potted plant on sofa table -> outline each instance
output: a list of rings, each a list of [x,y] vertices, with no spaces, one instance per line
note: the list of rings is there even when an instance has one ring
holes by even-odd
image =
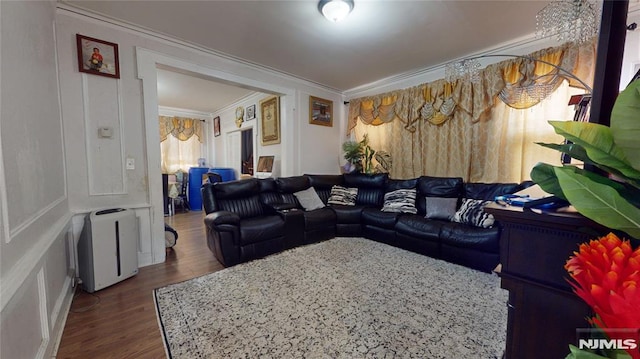
[[[632,237],[640,238],[640,150],[640,79],[631,83],[618,97],[613,108],[610,127],[592,123],[578,122],[550,122],[556,132],[569,140],[570,144],[540,144],[546,147],[555,149],[596,168],[609,175],[605,175],[571,166],[552,166],[548,164],[538,164],[532,169],[531,178],[544,190],[568,201],[584,216],[611,229],[622,231]],[[612,252],[608,263],[598,262],[605,265],[607,282],[617,281],[617,269],[624,267],[614,253],[622,252],[622,241],[610,239],[611,235],[582,246],[568,262],[566,268],[577,282],[574,286],[575,292],[589,304],[597,315],[590,321],[614,340],[610,333],[612,323],[620,321],[604,320],[604,313],[614,318],[624,311],[604,311],[597,301],[589,300],[593,294],[617,299],[617,307],[621,308],[621,303],[639,303],[640,291],[636,288],[638,279],[636,274],[634,281],[626,280],[623,285],[604,289],[592,279],[598,277],[588,273],[589,281],[582,278],[589,269],[581,259],[586,258],[588,252],[592,255],[602,248]],[[571,359],[590,358],[640,358],[640,352],[637,348],[626,353],[620,350],[597,353],[571,346],[571,353],[566,357]],[[625,261],[630,267],[638,267],[637,259]],[[628,245],[626,257],[630,256],[632,246]],[[611,249],[606,246],[609,242],[615,242]],[[588,251],[592,247],[596,249]]]

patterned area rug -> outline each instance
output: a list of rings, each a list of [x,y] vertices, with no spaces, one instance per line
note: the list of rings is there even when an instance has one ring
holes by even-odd
[[[362,238],[337,238],[332,240],[291,250],[180,283],[157,289],[154,293],[161,329],[170,358],[424,358],[501,358],[506,340],[507,292],[499,288],[498,277]]]

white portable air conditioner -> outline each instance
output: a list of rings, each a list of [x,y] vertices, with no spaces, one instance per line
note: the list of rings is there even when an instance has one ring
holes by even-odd
[[[117,283],[138,273],[138,262],[137,253],[138,233],[137,219],[134,211],[119,208],[91,212],[86,218],[84,227],[78,245],[78,253],[79,271],[84,291],[91,293]]]

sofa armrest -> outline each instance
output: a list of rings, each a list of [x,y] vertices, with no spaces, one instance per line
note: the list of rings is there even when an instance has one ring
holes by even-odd
[[[305,211],[296,208],[294,204],[291,208],[283,209],[276,212],[285,222],[285,228],[284,241],[285,249],[290,249],[304,244],[305,230]]]
[[[286,211],[294,209],[297,209],[297,206],[295,204],[291,203],[276,203],[278,204],[273,204],[269,206],[276,211]]]
[[[229,225],[233,225],[238,226],[240,223],[240,218],[238,214],[233,212],[227,211],[218,211],[207,214],[204,220],[206,226],[217,226],[226,224]]]

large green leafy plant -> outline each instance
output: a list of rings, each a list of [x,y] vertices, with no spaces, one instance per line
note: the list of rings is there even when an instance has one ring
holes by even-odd
[[[369,145],[368,135],[366,133],[360,142],[354,141],[350,141],[344,142],[342,146],[344,153],[344,158],[355,167],[355,172],[360,173],[372,174],[376,170],[373,163],[373,159],[376,152]]]
[[[618,97],[613,108],[610,127],[592,123],[580,122],[550,122],[556,132],[569,140],[570,144],[548,144],[540,143],[540,145],[557,150],[585,163],[596,167],[603,171],[604,175],[582,169],[572,165],[562,166],[554,166],[542,163],[536,165],[531,172],[531,178],[545,191],[568,201],[583,215],[607,227],[625,232],[632,237],[640,238],[640,80],[636,80],[629,85]]]

